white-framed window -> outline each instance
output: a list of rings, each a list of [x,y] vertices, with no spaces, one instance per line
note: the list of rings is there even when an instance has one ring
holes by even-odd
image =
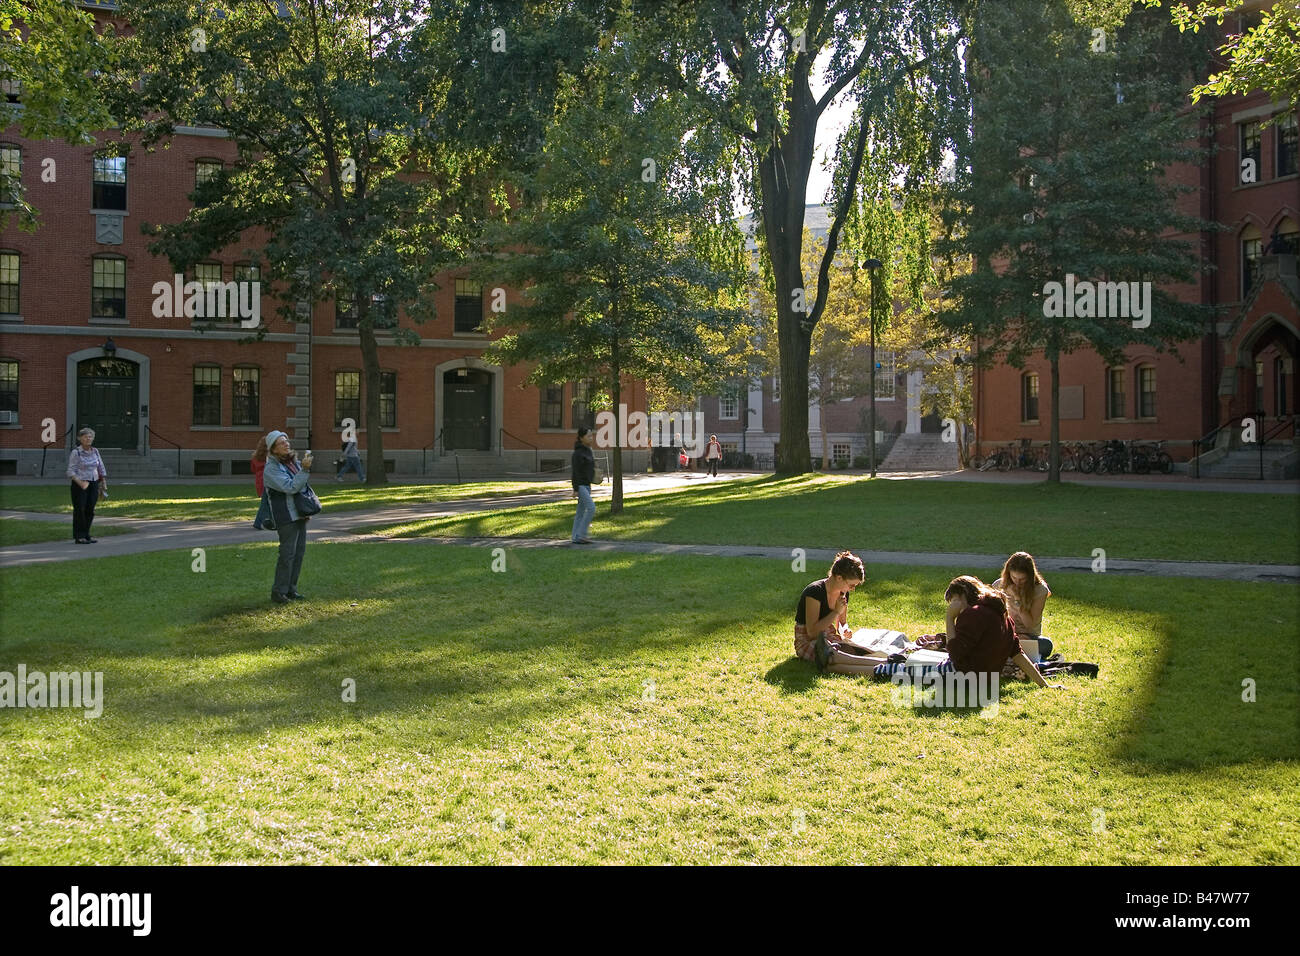
[[[772,393],[772,402],[778,402],[781,400],[781,384],[779,373],[773,376]]]
[[[884,350],[876,349],[876,362],[878,367],[875,374],[875,395],[877,401],[892,401],[896,399],[896,362],[895,353],[891,350]]]
[[[719,398],[719,418],[722,420],[738,420],[738,402],[736,396],[724,396]]]
[[[851,446],[847,443],[832,443],[832,460],[837,463],[843,463],[847,464],[851,456]]]
[[[733,454],[737,453],[739,449],[737,443],[733,442],[723,442],[719,442],[723,454],[729,453]]]

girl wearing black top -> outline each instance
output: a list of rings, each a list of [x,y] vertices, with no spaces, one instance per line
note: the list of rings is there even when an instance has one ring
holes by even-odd
[[[591,449],[594,439],[594,434],[589,428],[579,427],[571,464],[571,480],[575,496],[578,501],[571,537],[571,544],[588,544],[592,543],[587,537],[588,530],[596,510],[591,495],[590,487],[595,475],[594,455]]]
[[[836,642],[850,637],[846,616],[848,596],[865,578],[862,561],[850,552],[844,551],[836,555],[827,577],[809,584],[801,593],[795,612],[794,644],[796,657],[816,663],[819,671],[849,674],[870,674],[880,662],[851,653]]]

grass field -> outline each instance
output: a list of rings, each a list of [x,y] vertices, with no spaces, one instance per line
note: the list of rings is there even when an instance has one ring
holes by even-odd
[[[245,484],[139,485],[115,482],[111,485],[112,497],[97,504],[96,515],[167,520],[250,520],[258,509],[251,476]],[[435,484],[386,485],[374,488],[351,481],[336,483],[331,475],[323,475],[313,480],[314,487],[330,511],[350,511],[392,505],[534,494],[569,490],[568,482],[478,482],[459,485]],[[0,486],[0,509],[72,513],[66,485],[49,486]]]
[[[20,545],[63,540],[68,542],[70,547],[76,547],[72,540],[72,524],[70,515],[67,521],[37,521],[0,517],[0,546]],[[92,525],[92,534],[96,538],[120,534],[132,533],[131,529],[114,527],[96,523]]]
[[[492,551],[415,542],[309,545],[301,587],[311,600],[277,609],[265,602],[275,551],[270,545],[210,549],[205,573],[193,573],[187,551],[0,571],[3,605],[0,669],[103,671],[104,716],[85,720],[80,711],[0,710],[0,863],[455,862],[1300,863],[1300,774],[1295,587],[1056,573],[1045,625],[1069,658],[1099,662],[1099,679],[1065,678],[1065,691],[1008,685],[996,715],[897,708],[888,685],[817,673],[790,655],[794,598],[822,569],[794,575],[787,562],[508,549],[503,573],[492,572]],[[896,627],[913,635],[939,628],[947,569],[873,566],[851,609],[851,624]],[[346,680],[355,680],[356,702],[341,700]],[[1255,702],[1242,701],[1244,680],[1255,681]]]
[[[843,476],[806,476],[786,480],[770,476],[629,498],[621,515],[610,518],[607,505],[599,502],[591,533],[597,539],[690,543],[1009,554],[1022,549],[1041,556],[1088,557],[1101,547],[1109,557],[1290,564],[1300,563],[1300,507],[1295,496],[1112,488],[1072,484],[1011,486],[978,483],[870,480]],[[573,521],[572,502],[519,507],[373,529],[394,536],[495,536],[568,538]]]

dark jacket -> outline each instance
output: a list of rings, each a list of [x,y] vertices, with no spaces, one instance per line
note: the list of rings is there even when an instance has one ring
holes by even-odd
[[[955,620],[955,636],[946,643],[954,669],[961,672],[999,673],[1007,660],[1020,652],[1020,646],[1014,634],[1012,622],[1000,601],[983,598],[963,611]]]
[[[571,463],[571,484],[575,489],[581,485],[591,486],[595,477],[595,469],[594,454],[590,448],[580,442],[575,445]]]

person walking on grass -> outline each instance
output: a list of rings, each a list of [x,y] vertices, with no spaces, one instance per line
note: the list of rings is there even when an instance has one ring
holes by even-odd
[[[356,440],[352,440],[343,443],[343,463],[336,476],[336,480],[340,482],[348,471],[355,471],[361,483],[365,483],[365,473]]]
[[[97,539],[91,537],[90,530],[97,501],[102,497],[107,497],[106,471],[98,450],[93,447],[95,432],[90,427],[84,427],[78,433],[78,445],[70,454],[67,475],[71,481],[70,490],[73,509],[73,522],[74,542],[78,544],[97,543]]]
[[[709,473],[712,477],[717,477],[717,470],[722,454],[722,449],[716,435],[710,435],[709,441],[706,447],[705,456]]]
[[[266,437],[265,442],[269,452],[263,476],[267,498],[279,541],[279,547],[271,596],[273,602],[281,604],[305,598],[296,590],[305,552],[307,517],[299,514],[294,497],[308,485],[313,457],[310,453],[299,462],[284,431],[273,430]]]
[[[592,543],[587,536],[591,522],[595,515],[595,507],[591,494],[591,485],[595,476],[595,462],[592,447],[594,440],[594,432],[585,426],[578,429],[571,464],[571,481],[574,495],[578,501],[571,537],[571,544],[588,544]]]

